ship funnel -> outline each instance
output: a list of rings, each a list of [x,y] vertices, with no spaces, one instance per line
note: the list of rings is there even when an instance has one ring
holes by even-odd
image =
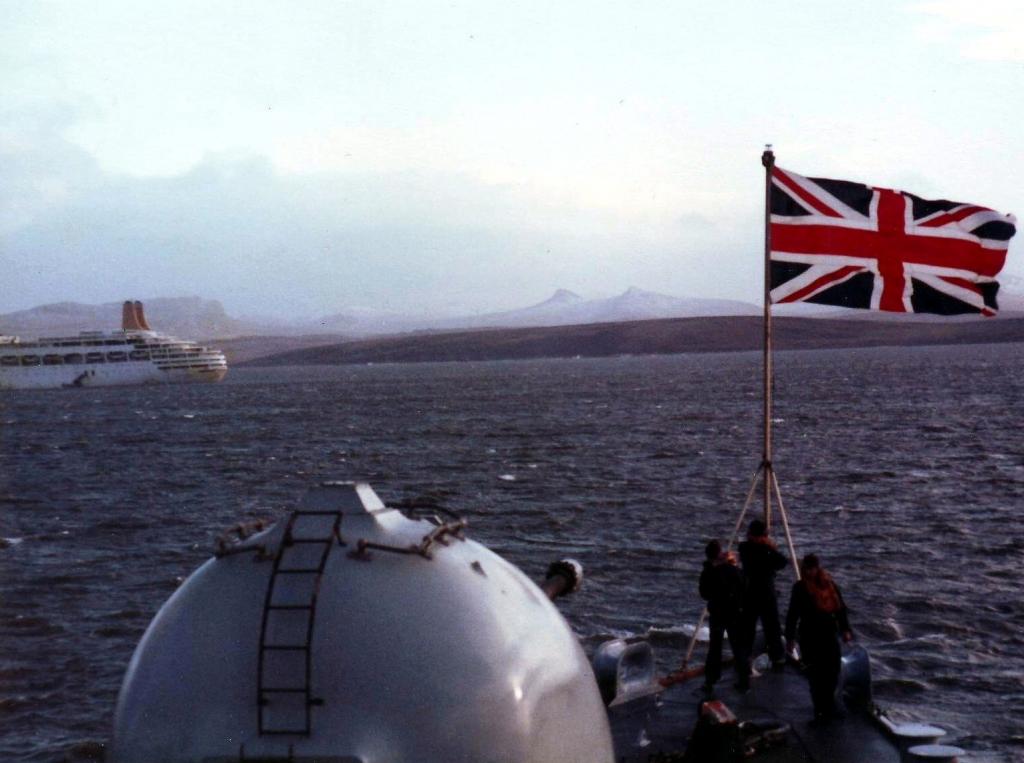
[[[143,304],[139,301],[134,301],[134,310],[136,322],[139,328],[143,330],[150,331],[151,329],[144,315]]]
[[[123,303],[122,312],[122,330],[127,331],[138,330],[142,330],[143,326],[139,322],[134,303],[130,300]]]

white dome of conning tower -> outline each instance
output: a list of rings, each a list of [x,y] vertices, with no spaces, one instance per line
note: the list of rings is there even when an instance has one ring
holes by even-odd
[[[615,759],[605,710],[583,650],[555,606],[519,569],[461,533],[462,523],[413,519],[385,506],[367,484],[327,483],[309,492],[292,515],[207,561],[166,602],[147,629],[128,667],[116,708],[112,758],[119,763],[163,763],[292,760],[325,763],[443,762],[604,763]]]

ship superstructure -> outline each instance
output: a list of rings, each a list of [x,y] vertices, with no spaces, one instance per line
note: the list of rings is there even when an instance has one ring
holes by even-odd
[[[227,361],[221,351],[154,331],[148,325],[140,302],[128,302],[123,305],[122,329],[111,331],[83,331],[75,336],[46,337],[25,341],[13,336],[0,336],[0,388],[52,388],[82,386],[104,386],[175,382],[219,382],[227,372]]]

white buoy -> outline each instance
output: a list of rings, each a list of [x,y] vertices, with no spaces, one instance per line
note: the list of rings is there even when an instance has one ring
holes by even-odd
[[[892,731],[901,738],[906,739],[912,739],[921,742],[927,740],[934,742],[946,734],[945,730],[939,727],[928,724],[920,723],[903,723],[895,724]]]
[[[290,519],[245,540],[203,565],[171,596],[150,625],[131,660],[117,704],[111,759],[120,763],[151,761],[182,763],[217,760],[283,759],[380,763],[387,761],[474,761],[610,763],[614,757],[606,713],[587,659],[565,620],[538,587],[517,568],[479,544],[463,538],[459,526],[412,519],[385,507],[367,484],[328,483],[310,492]]]
[[[911,747],[907,752],[911,760],[924,761],[928,761],[928,763],[957,763],[958,757],[965,754],[964,750],[950,745],[930,744]]]
[[[914,745],[922,746],[928,744],[935,744],[942,737],[946,735],[946,731],[940,727],[924,723],[908,722],[896,722],[892,721],[884,715],[879,715],[878,720],[888,732],[903,747]]]

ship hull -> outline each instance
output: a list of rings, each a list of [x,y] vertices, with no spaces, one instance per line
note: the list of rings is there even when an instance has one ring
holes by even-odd
[[[227,367],[194,369],[177,368],[163,369],[148,361],[114,364],[89,364],[4,368],[0,367],[0,389],[50,389],[68,387],[96,387],[178,383],[212,383],[221,381],[227,373]]]

